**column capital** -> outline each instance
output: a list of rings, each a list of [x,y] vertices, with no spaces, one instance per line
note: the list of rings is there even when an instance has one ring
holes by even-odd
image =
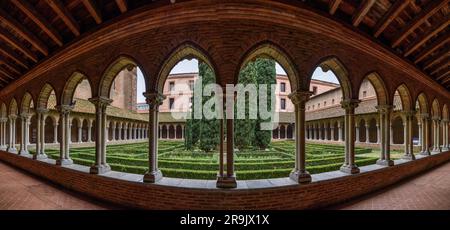
[[[427,113],[420,113],[419,115],[422,119],[426,119],[430,118],[430,115]]]
[[[341,101],[341,103],[340,103],[342,108],[345,109],[353,109],[357,107],[358,107],[358,106],[361,101],[357,99],[348,99]]]
[[[24,113],[26,112],[20,114],[20,118],[25,119],[26,120],[30,118],[30,114],[28,113]]]
[[[433,116],[431,119],[435,121],[439,121],[442,119],[438,116]]]
[[[402,114],[407,118],[412,118],[416,113],[416,111],[412,110],[408,110],[410,111],[402,111]]]
[[[449,122],[449,119],[443,119],[440,121],[445,122]]]
[[[36,113],[40,114],[44,114],[49,112],[50,111],[46,108],[40,107],[35,109]]]
[[[63,114],[67,114],[71,112],[74,109],[75,103],[70,104],[72,105],[58,105],[54,107],[59,111],[59,112]]]
[[[112,99],[100,96],[99,97],[89,98],[88,100],[93,104],[96,106],[103,107],[105,107],[111,104],[113,100]]]
[[[15,114],[11,114],[7,116],[11,119],[17,119],[18,116]]]
[[[7,122],[8,120],[8,118],[6,117],[2,117],[1,119],[0,117],[0,122]]]
[[[304,104],[305,102],[309,100],[309,99],[312,94],[313,93],[309,91],[305,91],[297,90],[288,95],[289,99],[291,99],[291,100],[294,105],[298,105],[302,103]]]
[[[379,105],[375,107],[378,111],[379,113],[386,114],[392,112],[392,111],[395,107],[396,106],[385,104],[381,105]]]
[[[158,92],[146,92],[143,94],[146,98],[147,105],[148,103],[149,105],[149,109],[154,109],[160,105],[161,105],[163,101],[166,97],[162,94]]]

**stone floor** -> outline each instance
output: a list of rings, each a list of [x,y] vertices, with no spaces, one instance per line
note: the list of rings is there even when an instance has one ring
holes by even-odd
[[[358,210],[450,210],[450,162],[425,173],[397,184],[381,190],[372,194],[367,195],[344,204],[333,207],[331,209]]]
[[[94,209],[117,209],[111,205],[104,204],[89,198],[81,196],[76,193],[50,183],[46,181],[33,176],[25,172],[0,162],[0,210],[64,210],[71,209],[75,210]]]

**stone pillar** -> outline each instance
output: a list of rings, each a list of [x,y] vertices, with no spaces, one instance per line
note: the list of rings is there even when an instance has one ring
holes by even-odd
[[[370,143],[369,132],[370,125],[368,121],[364,121],[367,123],[365,123],[366,133],[366,143],[368,144]]]
[[[432,118],[434,127],[434,139],[433,137],[434,143],[433,149],[431,153],[432,154],[440,153],[441,152],[440,143],[440,135],[439,131],[440,127],[440,118],[435,116],[435,117]]]
[[[57,144],[58,142],[58,122],[55,122],[53,125],[53,130],[54,142],[52,143]]]
[[[0,118],[0,150],[5,151],[7,149],[6,142],[6,125],[7,119],[5,118]]]
[[[111,140],[114,141],[116,140],[116,134],[115,136],[116,132],[115,134],[116,130],[116,123],[114,122],[112,122],[112,127],[110,127],[112,130],[112,136]]]
[[[343,138],[343,134],[342,136],[343,132],[342,127],[343,126],[341,121],[339,121],[338,124],[338,138],[339,142],[343,142],[344,141]]]
[[[331,125],[330,123],[330,128],[331,134],[330,132],[331,138],[330,136],[331,141],[335,141],[335,130],[334,121]]]
[[[30,156],[28,149],[27,140],[27,136],[29,136],[28,122],[29,120],[29,114],[25,113],[22,113],[20,117],[21,119],[21,135],[20,148],[19,155]]]
[[[149,154],[148,152],[149,160],[149,170],[145,174],[143,180],[146,183],[154,183],[161,179],[163,175],[158,168],[157,160],[158,146],[158,115],[159,107],[162,103],[165,97],[161,94],[156,92],[150,93],[143,93],[146,98],[149,108],[149,131],[150,129],[149,138]]]
[[[422,137],[423,139],[422,135],[423,131],[422,133],[422,125],[423,127],[421,120],[422,119],[417,119],[419,120],[418,127],[419,136],[418,139],[419,137],[418,141],[418,145],[421,145],[422,141]]]
[[[355,125],[355,133],[356,131],[355,135],[356,143],[359,143],[360,141],[360,132],[359,121],[358,124]]]
[[[9,142],[8,146],[7,151],[11,153],[17,153],[17,150],[15,146],[15,125],[17,117],[17,115],[9,115]]]
[[[34,156],[33,154],[33,159],[44,159],[48,157],[45,153],[45,114],[49,111],[45,108],[38,108],[36,109],[37,121],[37,131],[36,150]]]
[[[401,158],[405,159],[410,160],[415,160],[415,156],[413,152],[413,148],[412,131],[412,123],[415,112],[416,111],[406,111],[404,112],[405,120],[405,136],[404,140],[405,148],[405,155]]]
[[[82,123],[80,122],[78,122],[78,126],[77,129],[78,133],[77,134],[78,138],[76,139],[78,139],[78,143],[82,143]]]
[[[322,135],[322,126],[319,122],[318,127],[318,140],[323,140]]]
[[[393,106],[391,105],[380,105],[376,107],[378,111],[379,115],[379,132],[381,133],[381,137],[377,140],[380,142],[380,159],[377,160],[377,164],[382,165],[389,166],[393,166],[395,162],[391,160],[390,155],[390,145],[391,127],[391,119],[390,119],[393,108]]]
[[[390,138],[389,142],[390,140],[390,145],[393,145],[394,143],[393,138],[393,134],[392,136],[391,134]],[[392,122],[389,128],[390,128],[390,133],[394,134],[393,133],[393,129]]]
[[[449,151],[450,149],[449,143],[448,140],[448,127],[449,121],[448,119],[444,119],[442,120],[443,136],[443,144],[442,151]]]
[[[345,130],[345,162],[343,166],[339,169],[343,172],[352,174],[359,173],[359,169],[355,163],[355,128],[354,130],[355,124],[355,116],[354,112],[360,101],[356,99],[349,99],[341,101],[342,108],[345,109],[345,122],[344,126]]]
[[[324,139],[327,140],[328,140],[329,127],[327,123],[325,123],[324,126]]]
[[[377,133],[377,139],[376,143],[379,144],[381,143],[381,130],[380,126],[381,127],[380,123],[382,122],[378,121],[377,121],[376,125]],[[381,115],[380,118],[378,119],[381,119]]]
[[[56,160],[56,164],[59,165],[66,165],[74,163],[70,157],[69,143],[70,139],[70,128],[69,124],[70,118],[70,113],[73,109],[74,108],[74,104],[71,105],[60,105],[56,106],[56,107],[60,114],[60,119],[59,117],[60,125],[60,132],[61,136],[60,147],[60,155],[59,159]]]
[[[422,148],[421,155],[430,155],[429,144],[429,137],[430,129],[429,122],[430,124],[429,115],[425,113],[423,113],[421,114],[422,122],[422,144],[421,142]]]
[[[290,173],[290,178],[299,183],[307,183],[311,182],[311,178],[310,174],[306,170],[306,166],[305,135],[305,105],[311,94],[311,92],[305,91],[296,91],[288,95],[294,105],[295,109],[295,129],[297,134],[295,139],[296,145],[295,166],[294,170]]]
[[[107,134],[106,130],[107,120],[107,116],[106,111],[107,107],[112,101],[111,99],[103,97],[98,97],[94,98],[90,98],[89,101],[94,104],[96,112],[96,119],[95,126],[96,124],[95,133],[96,137],[95,148],[96,152],[95,157],[95,162],[93,166],[91,166],[90,171],[91,174],[102,174],[111,170],[110,166],[106,162],[106,146]]]
[[[118,133],[118,137],[117,140],[122,140],[122,123],[118,123],[117,127],[118,131],[117,129]]]

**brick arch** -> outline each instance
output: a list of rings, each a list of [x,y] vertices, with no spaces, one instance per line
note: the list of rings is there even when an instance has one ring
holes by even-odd
[[[322,58],[317,64],[316,64],[314,69],[310,70],[310,74],[308,76],[308,85],[307,89],[309,89],[309,84],[312,78],[312,75],[316,68],[319,67],[325,72],[331,70],[337,78],[340,84],[342,90],[343,96],[343,100],[348,100],[353,99],[352,90],[352,85],[349,78],[349,73],[347,69],[341,61],[335,56],[330,56]]]
[[[447,104],[444,104],[442,111],[442,118],[445,119],[449,119],[449,113]]]
[[[421,92],[417,97],[416,102],[416,109],[418,105],[418,108],[421,113],[428,113],[430,112],[428,103],[428,99],[425,93]]]
[[[191,59],[196,58],[205,63],[209,65],[209,66],[215,74],[216,82],[218,82],[219,78],[217,75],[216,67],[212,61],[212,58],[199,46],[194,43],[190,42],[185,42],[180,45],[172,51],[168,57],[166,58],[159,71],[158,74],[154,90],[156,92],[163,92],[163,88],[166,80],[170,72],[177,63],[185,59]]]
[[[36,108],[47,108],[48,102],[49,99],[52,92],[55,92],[56,95],[56,93],[53,87],[53,86],[48,83],[45,83],[40,92],[38,96]]]
[[[394,100],[395,92],[396,91],[399,93],[401,101],[403,111],[410,111],[413,109],[412,104],[411,94],[409,88],[405,85],[407,84],[402,84],[398,86],[394,92],[390,101],[394,104]]]
[[[64,87],[64,89],[62,93],[61,102],[62,105],[69,105],[73,104],[73,97],[76,89],[78,85],[81,81],[85,79],[90,80],[82,73],[77,71],[75,72],[74,72],[66,83]],[[91,90],[92,91],[92,87]],[[92,92],[91,93],[92,96]]]
[[[5,103],[3,102],[1,103],[0,112],[0,117],[2,118],[6,118],[7,116],[7,108]]]
[[[31,107],[35,106],[34,105],[34,102],[32,97],[30,93],[28,92],[26,92],[23,96],[21,102],[20,111],[21,113],[25,113],[29,114],[31,111]]]
[[[102,76],[99,86],[98,90],[98,94],[100,97],[109,98],[112,85],[114,81],[117,76],[122,70],[126,68],[129,69],[132,67],[137,67],[141,66],[136,60],[136,59],[131,56],[127,55],[121,55],[113,61],[106,69],[103,73]],[[138,68],[142,71],[145,81],[146,83],[148,78],[143,68]]]
[[[389,103],[389,94],[386,86],[383,80],[380,75],[376,72],[372,72],[368,74],[367,74],[363,80],[360,84],[358,88],[358,92],[361,88],[361,86],[364,81],[364,79],[367,79],[372,85],[375,90],[376,95],[377,99],[378,105],[385,105]]]
[[[9,108],[8,113],[10,115],[17,115],[18,113],[18,106],[17,102],[15,98],[12,98],[9,104]]]
[[[263,42],[254,46],[247,51],[244,55],[240,63],[239,68],[234,78],[234,83],[237,83],[239,79],[239,74],[244,67],[250,62],[255,60],[258,58],[265,58],[274,59],[284,70],[287,74],[291,87],[291,91],[294,91],[304,84],[304,80],[300,78],[298,72],[294,63],[287,53],[277,45],[271,42]]]
[[[441,118],[441,111],[440,104],[437,98],[435,98],[432,103],[431,109],[431,113],[433,117]]]

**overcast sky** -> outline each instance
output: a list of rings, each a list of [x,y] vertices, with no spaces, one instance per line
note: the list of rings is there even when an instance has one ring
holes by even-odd
[[[191,60],[184,60],[180,62],[172,69],[171,74],[180,73],[198,72],[198,62],[195,58]],[[332,71],[323,72],[321,68],[317,68],[313,74],[313,79],[321,80],[335,83],[339,83]],[[142,73],[138,67],[137,76],[137,102],[140,103],[145,102],[145,98],[142,94],[145,90],[145,84],[144,79]],[[282,67],[277,63],[276,66],[276,74],[286,74]]]

